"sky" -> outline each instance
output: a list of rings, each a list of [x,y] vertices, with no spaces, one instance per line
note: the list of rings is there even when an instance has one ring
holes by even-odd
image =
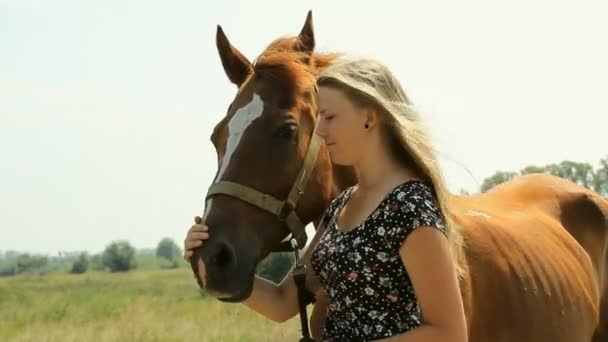
[[[608,44],[604,43],[608,25],[608,2],[599,0],[529,1],[344,1],[154,1],[0,0],[0,251],[14,250],[54,255],[61,251],[99,252],[112,241],[126,240],[138,248],[153,248],[165,236],[181,244],[194,216],[202,214],[206,191],[217,169],[215,152],[209,138],[215,124],[222,118],[237,90],[224,74],[215,45],[216,25],[221,25],[232,43],[252,61],[272,39],[299,33],[308,10],[312,10],[318,51],[377,58],[391,67],[424,118],[439,154],[439,159],[450,190],[477,191],[484,178],[499,170],[517,171],[528,165],[554,163],[565,159],[595,164],[608,155],[608,101]]]

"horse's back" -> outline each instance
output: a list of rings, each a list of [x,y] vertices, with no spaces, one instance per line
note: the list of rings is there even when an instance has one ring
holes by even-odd
[[[465,248],[469,270],[463,285],[463,294],[469,320],[470,341],[500,341],[504,335],[505,340],[534,341],[590,341],[599,322],[607,322],[605,302],[606,284],[606,246],[608,226],[608,202],[589,190],[563,179],[547,175],[528,175],[498,186],[486,193],[477,196],[452,198],[451,208],[455,221],[464,227]]]

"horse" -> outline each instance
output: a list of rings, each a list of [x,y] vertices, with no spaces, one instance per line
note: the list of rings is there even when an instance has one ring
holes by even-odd
[[[210,228],[210,238],[194,253],[191,264],[196,281],[204,292],[224,302],[241,302],[251,294],[256,266],[290,234],[301,244],[307,241],[301,230],[306,223],[318,225],[327,206],[341,191],[358,182],[352,168],[332,164],[325,146],[319,143],[314,130],[317,113],[315,79],[319,72],[334,62],[339,55],[316,53],[311,11],[298,35],[278,38],[271,42],[252,63],[230,43],[221,26],[217,27],[216,44],[225,73],[238,90],[224,117],[216,125],[210,137],[218,156],[218,169],[205,201],[204,221]],[[462,251],[466,261],[466,271],[460,280],[470,342],[511,341],[607,342],[608,335],[608,201],[598,194],[568,180],[545,174],[529,174],[501,184],[484,193],[467,196],[451,194],[448,202],[449,214],[463,229]],[[322,291],[317,294],[310,321],[314,338],[319,339],[327,312],[327,298]]]

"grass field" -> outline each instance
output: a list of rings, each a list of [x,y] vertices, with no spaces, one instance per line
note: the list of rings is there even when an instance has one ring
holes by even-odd
[[[106,341],[297,341],[299,337],[299,320],[297,316],[282,324],[271,321],[241,304],[227,304],[201,295],[188,268],[170,270],[135,271],[124,273],[91,272],[79,275],[61,274],[52,274],[41,276],[20,276],[0,278],[0,341],[93,341],[97,342]]]

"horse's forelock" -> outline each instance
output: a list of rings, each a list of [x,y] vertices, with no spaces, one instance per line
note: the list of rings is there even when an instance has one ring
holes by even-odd
[[[297,51],[294,47],[297,43],[297,37],[291,37],[289,38],[280,38],[271,43],[256,60],[253,65],[254,75],[270,81],[291,94],[298,94],[312,88],[316,82],[316,77],[320,71],[331,64],[340,55],[336,54],[326,54]]]

